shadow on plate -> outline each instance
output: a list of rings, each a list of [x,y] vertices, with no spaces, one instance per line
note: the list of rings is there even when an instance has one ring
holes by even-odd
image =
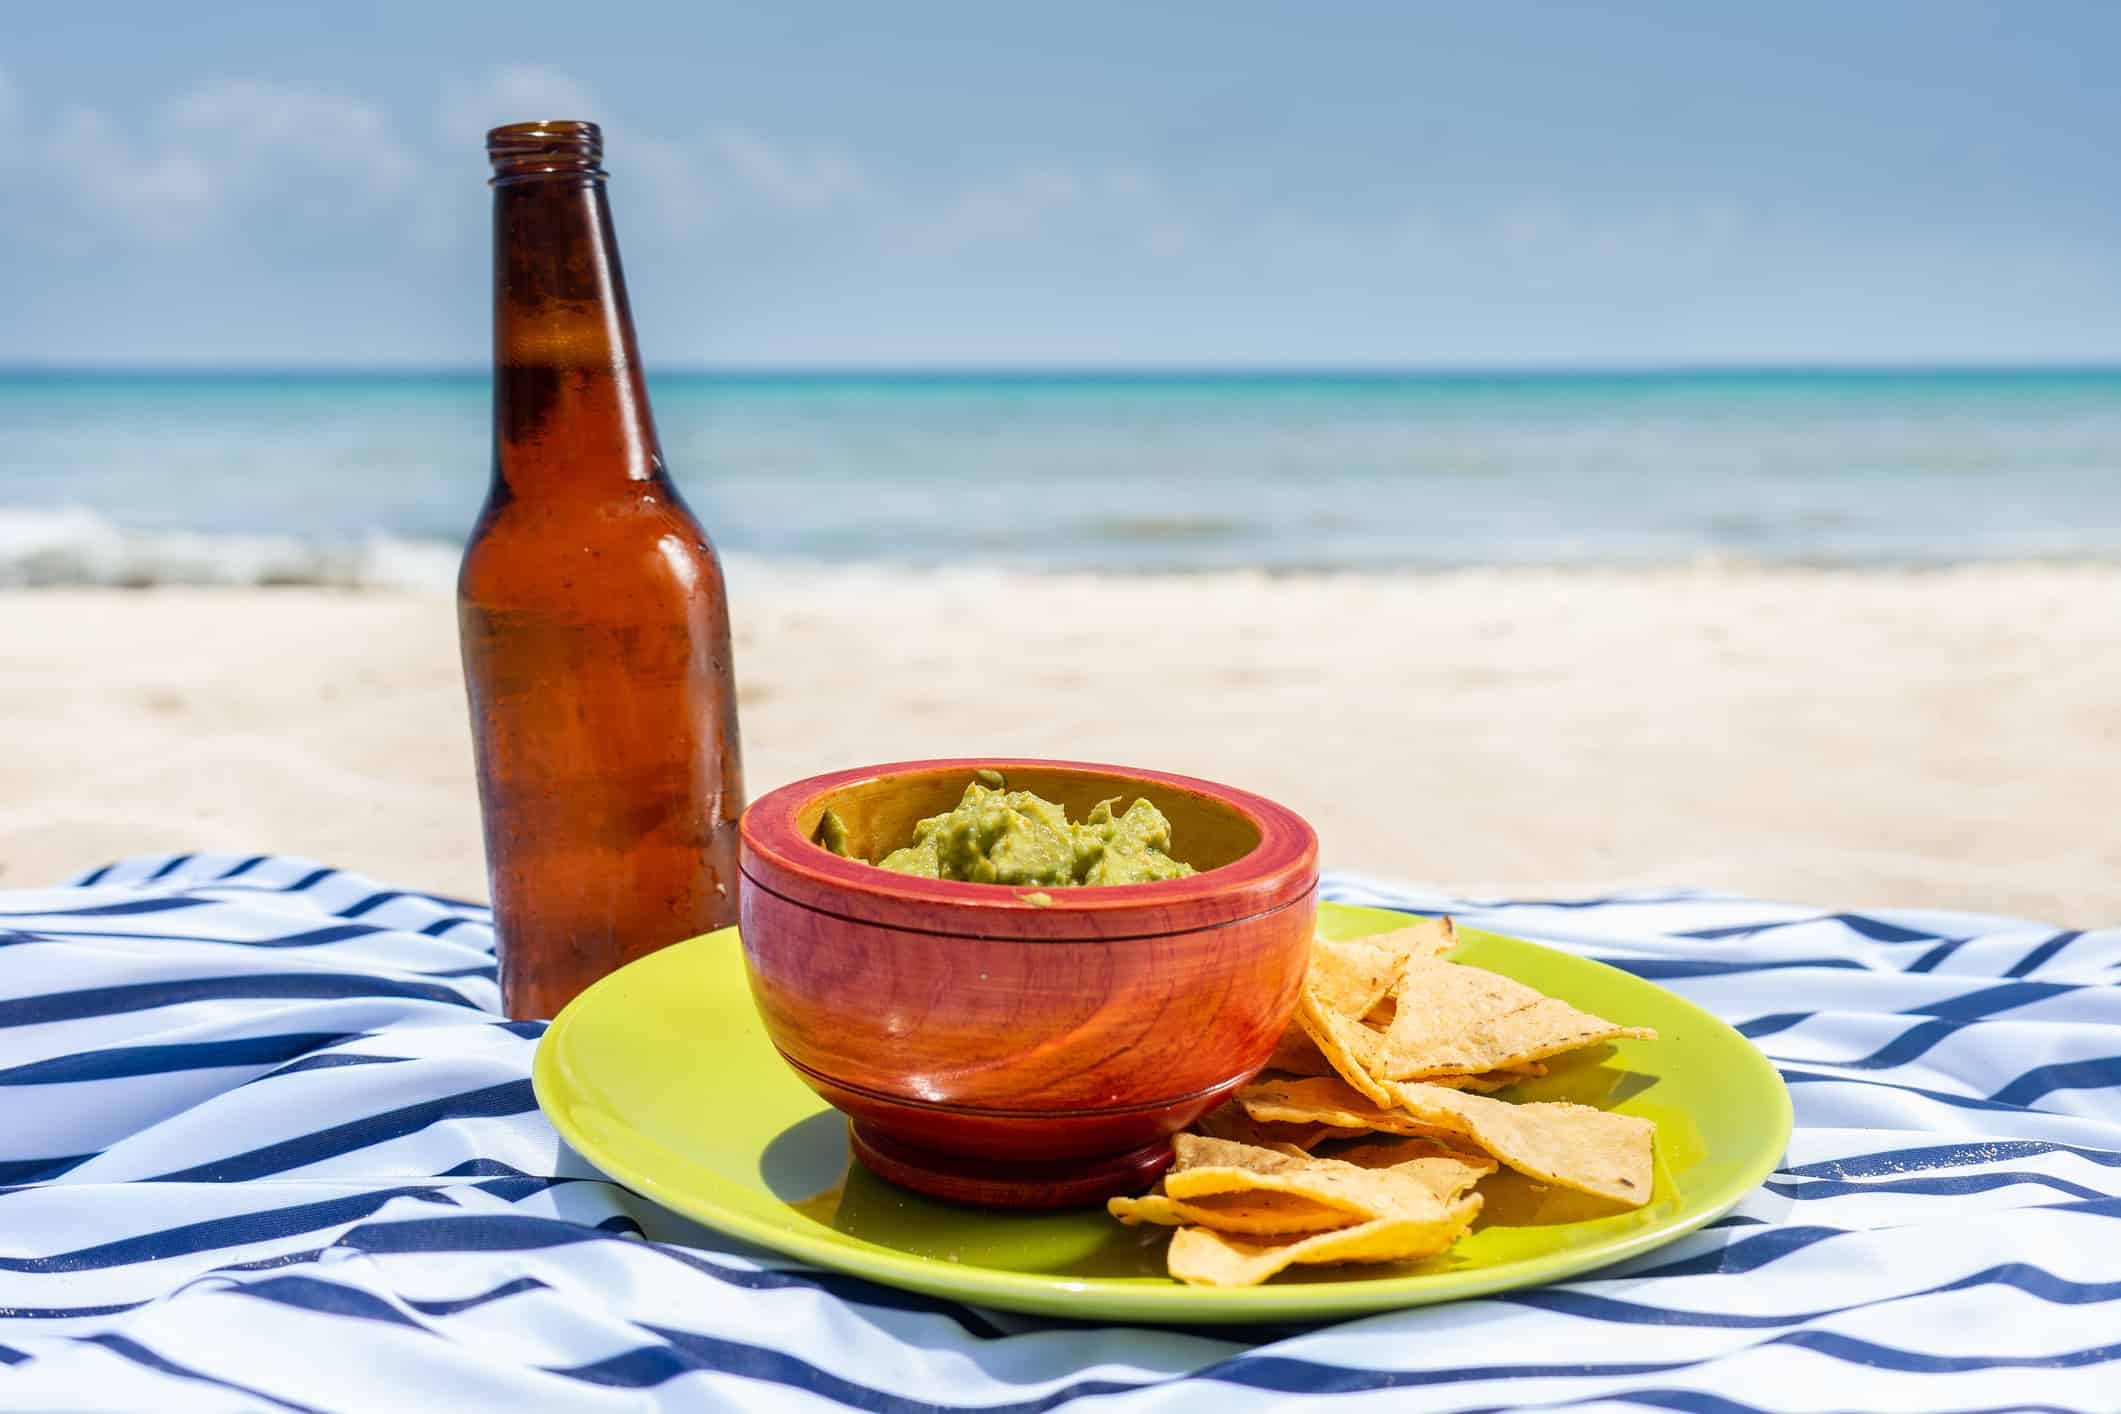
[[[827,1108],[783,1129],[765,1147],[759,1158],[759,1176],[768,1190],[780,1200],[797,1206],[839,1183],[850,1161],[845,1119],[836,1111]]]
[[[1511,1102],[1566,1101],[1610,1110],[1651,1089],[1662,1079],[1658,1073],[1612,1063],[1619,1052],[1613,1045],[1605,1044],[1550,1061],[1551,1071],[1547,1076],[1520,1081],[1499,1093]]]
[[[1121,1225],[1100,1207],[1045,1213],[1023,1213],[963,1206],[925,1197],[884,1181],[851,1158],[844,1118],[830,1109],[788,1126],[769,1142],[759,1158],[760,1177],[769,1191],[804,1217],[860,1241],[923,1258],[976,1267],[1068,1278],[1143,1278],[1165,1280],[1165,1229]]]

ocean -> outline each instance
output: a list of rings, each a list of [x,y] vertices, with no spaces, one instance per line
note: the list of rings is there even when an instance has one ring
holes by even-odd
[[[1138,375],[667,374],[650,379],[661,436],[672,472],[726,558],[815,564],[998,565],[1057,571],[1392,571],[1504,565],[1642,565],[1715,559],[1774,564],[1925,566],[2000,559],[2121,560],[2121,369],[2007,371]],[[489,478],[488,386],[484,374],[223,374],[0,372],[0,584],[206,582],[446,585]]]

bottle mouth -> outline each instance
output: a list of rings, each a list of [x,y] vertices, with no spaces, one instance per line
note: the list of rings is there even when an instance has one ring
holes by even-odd
[[[602,136],[596,123],[570,120],[548,120],[509,124],[489,130],[486,138],[487,152],[494,171],[493,185],[540,177],[573,175],[601,179],[606,175],[601,168]]]

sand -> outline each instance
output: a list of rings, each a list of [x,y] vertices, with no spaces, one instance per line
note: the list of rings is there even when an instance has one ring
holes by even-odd
[[[1469,895],[1575,896],[1632,886],[1696,885],[1838,909],[1889,904],[2014,914],[2080,927],[2121,921],[2121,567],[1994,566],[1921,573],[1699,568],[1584,572],[1501,570],[1414,577],[1091,579],[745,572],[734,605],[747,770],[754,792],[818,770],[895,758],[992,752],[1152,764],[1248,786],[1293,806],[1318,826],[1328,865]],[[403,886],[485,896],[451,601],[442,594],[161,589],[0,593],[0,887],[50,883],[125,854],[211,849],[300,853]]]

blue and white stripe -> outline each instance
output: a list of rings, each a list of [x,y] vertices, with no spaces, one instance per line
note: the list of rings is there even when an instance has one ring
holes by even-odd
[[[1782,1167],[1726,1220],[1626,1265],[1562,1285],[1314,1328],[1199,1330],[1082,1326],[967,1308],[800,1266],[694,1226],[607,1182],[564,1149],[537,1113],[526,1077],[541,1026],[498,1020],[487,914],[478,905],[393,889],[300,859],[201,855],[125,860],[64,888],[0,893],[0,1408],[211,1410],[786,1408],[1049,1410],[1079,1399],[1100,1410],[1258,1410],[1329,1393],[1351,1407],[1432,1410],[1644,1408],[1740,1414],[1759,1410],[2121,1410],[2121,930],[2078,931],[1927,909],[1827,914],[1704,893],[1625,894],[1594,900],[1491,902],[1417,894],[1332,875],[1325,892],[1341,901],[1430,910],[1609,961],[1696,1000],[1751,1035],[1789,1079],[1798,1125]]]

